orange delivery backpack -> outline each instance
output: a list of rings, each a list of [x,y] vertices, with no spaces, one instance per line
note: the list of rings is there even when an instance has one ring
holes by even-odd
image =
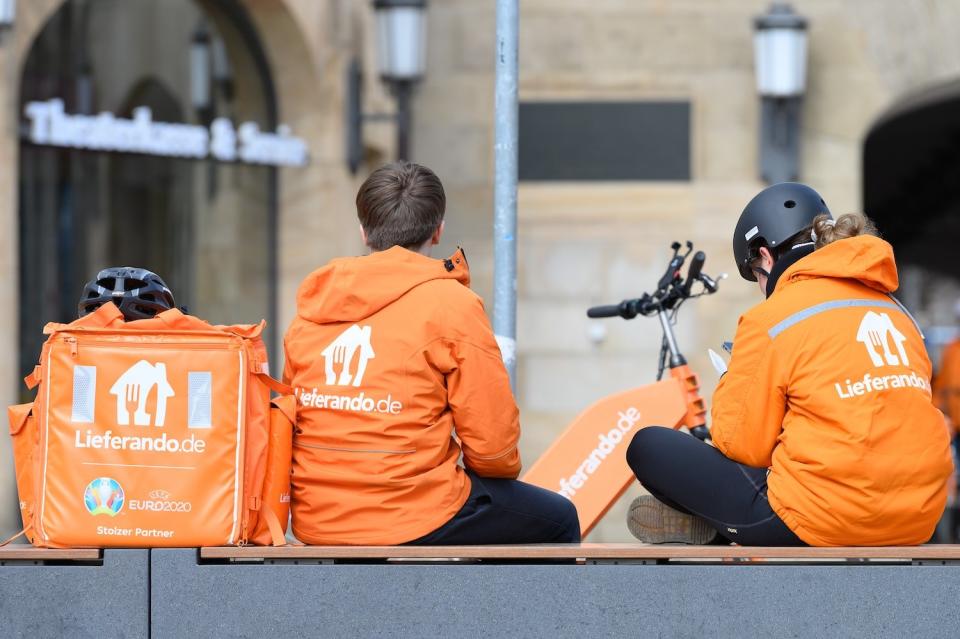
[[[125,322],[117,306],[107,303],[93,313],[69,324],[48,323],[39,365],[25,381],[31,389],[39,387],[34,403],[8,407],[24,535],[37,547],[176,547],[283,543],[289,511],[292,432],[297,404],[289,388],[269,377],[265,345],[260,335],[265,325],[215,326],[173,308],[150,319]],[[270,389],[282,395],[271,402]]]

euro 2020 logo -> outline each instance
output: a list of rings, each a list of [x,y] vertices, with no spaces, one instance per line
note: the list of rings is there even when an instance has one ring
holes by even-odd
[[[120,484],[112,478],[103,477],[95,479],[88,484],[84,493],[84,504],[89,513],[94,516],[104,514],[114,518],[121,510],[125,500],[124,492]]]

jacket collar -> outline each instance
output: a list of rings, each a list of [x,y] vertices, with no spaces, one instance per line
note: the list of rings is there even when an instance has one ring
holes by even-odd
[[[766,297],[768,298],[773,294],[776,289],[777,284],[782,275],[792,266],[801,259],[813,253],[815,249],[814,243],[810,242],[793,247],[779,258],[771,270],[766,282]]]

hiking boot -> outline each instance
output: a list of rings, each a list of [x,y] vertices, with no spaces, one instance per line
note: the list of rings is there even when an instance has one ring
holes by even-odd
[[[703,518],[680,512],[664,504],[651,495],[642,495],[634,500],[629,507],[627,522],[629,531],[640,541],[651,544],[670,543],[677,543],[703,545],[711,542],[718,533]]]

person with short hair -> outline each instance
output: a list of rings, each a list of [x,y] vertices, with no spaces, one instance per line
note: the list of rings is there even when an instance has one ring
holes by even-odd
[[[834,220],[822,197],[806,184],[780,183],[763,190],[747,204],[734,230],[733,247],[738,270],[744,279],[757,282],[766,299],[740,317],[729,364],[713,396],[711,435],[715,448],[681,432],[656,427],[639,430],[628,449],[627,460],[642,485],[651,492],[633,503],[627,525],[643,541],[705,543],[718,539],[746,545],[784,546],[913,545],[928,542],[944,509],[952,463],[943,417],[931,401],[931,366],[918,325],[891,293],[899,286],[892,247],[877,236],[874,226],[863,214],[845,214]]]
[[[470,290],[467,260],[461,249],[445,260],[429,257],[443,234],[446,199],[442,183],[433,171],[416,163],[398,162],[375,170],[360,187],[356,200],[361,235],[370,252],[366,256],[336,259],[310,274],[298,289],[297,314],[285,337],[285,380],[294,386],[298,399],[298,426],[294,443],[291,508],[293,533],[310,544],[484,544],[578,542],[581,529],[574,504],[556,493],[518,481],[521,462],[517,446],[520,436],[519,415],[499,349],[480,298]]]

